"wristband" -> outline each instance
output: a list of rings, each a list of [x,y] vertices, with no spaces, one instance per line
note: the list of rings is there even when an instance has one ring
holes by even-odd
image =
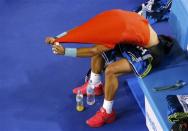
[[[77,49],[75,48],[65,48],[65,52],[64,56],[76,57],[77,55]]]

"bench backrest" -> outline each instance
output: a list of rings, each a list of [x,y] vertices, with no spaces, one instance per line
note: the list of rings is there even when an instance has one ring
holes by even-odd
[[[171,11],[169,22],[172,29],[177,40],[180,45],[180,46],[183,50],[187,52],[188,50],[187,51],[188,43],[188,0],[173,0]]]

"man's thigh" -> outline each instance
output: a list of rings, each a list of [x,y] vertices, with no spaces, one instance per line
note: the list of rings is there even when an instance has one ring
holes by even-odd
[[[132,67],[128,60],[124,58],[117,60],[114,62],[110,64],[106,67],[106,69],[111,71],[115,74],[119,76],[119,75],[131,73],[133,72]]]

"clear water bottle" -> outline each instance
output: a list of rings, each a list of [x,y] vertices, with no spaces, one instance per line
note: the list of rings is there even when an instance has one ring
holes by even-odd
[[[83,95],[80,90],[79,90],[76,96],[76,103],[77,101],[76,110],[79,111],[83,111],[84,109],[83,99]]]
[[[89,84],[87,88],[87,104],[89,105],[93,105],[95,102],[95,97],[94,88],[93,90],[92,85]]]

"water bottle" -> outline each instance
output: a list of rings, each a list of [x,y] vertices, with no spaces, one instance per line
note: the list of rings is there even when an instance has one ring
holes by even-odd
[[[95,102],[95,97],[94,88],[93,90],[92,85],[88,84],[87,91],[87,104],[89,105],[93,105]]]
[[[78,92],[76,96],[76,103],[77,101],[76,110],[79,111],[83,111],[84,110],[83,99],[83,95],[79,89]]]

